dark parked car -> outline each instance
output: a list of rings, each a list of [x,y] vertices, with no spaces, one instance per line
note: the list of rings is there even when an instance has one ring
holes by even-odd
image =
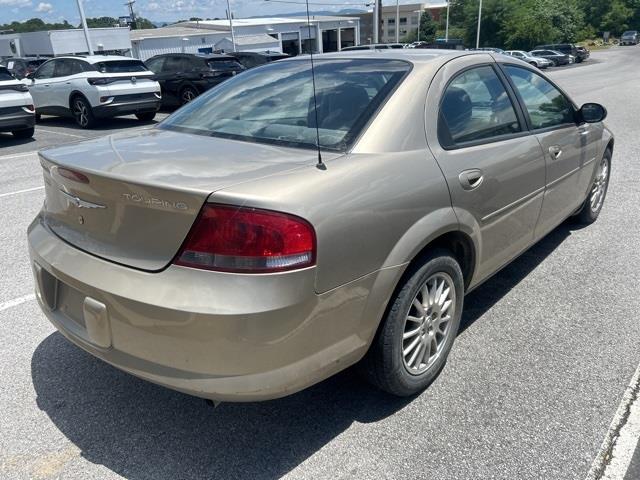
[[[542,49],[529,52],[532,56],[536,57],[540,57],[544,58],[553,62],[554,66],[567,65],[571,63],[571,56],[554,50],[549,50]]]
[[[149,70],[155,73],[155,78],[161,84],[163,105],[182,105],[188,103],[202,93],[211,88],[245,70],[236,58],[228,55],[218,54],[203,55],[185,54],[161,54],[153,57],[145,62]]]
[[[634,30],[630,30],[632,31],[625,31],[622,35],[620,41],[620,45],[637,45],[639,41],[638,32]]]
[[[247,69],[253,68],[259,66],[278,60],[289,58],[289,55],[282,53],[265,51],[267,52],[238,52],[228,53],[235,58]]]
[[[582,49],[574,44],[566,43],[562,43],[560,44],[554,44],[540,45],[535,47],[536,50],[552,50],[557,51],[566,55],[570,55],[574,57],[576,63],[580,63],[585,60],[589,57],[589,53],[586,49]]]
[[[577,48],[578,54],[582,59],[581,61],[583,61],[589,58],[590,56],[590,52],[586,47],[580,46],[575,47]]]
[[[26,57],[21,58],[9,58],[2,61],[0,65],[5,67],[12,73],[15,78],[20,79],[24,78],[29,74],[34,72],[41,64],[45,62],[49,58]]]

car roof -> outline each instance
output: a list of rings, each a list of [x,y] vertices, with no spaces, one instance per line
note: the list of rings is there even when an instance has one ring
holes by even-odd
[[[360,59],[371,59],[402,60],[417,64],[424,64],[439,61],[447,61],[459,57],[470,55],[485,55],[492,52],[477,52],[457,50],[439,49],[373,49],[369,50],[353,50],[313,55],[314,59],[343,59],[347,58]],[[281,60],[284,61],[294,61],[301,58],[309,58],[308,54]]]
[[[139,61],[138,59],[130,57],[114,55],[63,55],[54,58],[57,59],[80,59],[92,64],[108,61]]]

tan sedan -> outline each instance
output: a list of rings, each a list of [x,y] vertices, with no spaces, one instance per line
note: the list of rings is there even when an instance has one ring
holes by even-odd
[[[224,401],[263,400],[291,394],[358,362],[374,384],[396,395],[411,395],[426,387],[442,369],[458,331],[465,295],[569,217],[589,224],[599,216],[607,190],[614,139],[602,123],[607,111],[595,103],[578,108],[561,89],[530,65],[508,56],[468,52],[391,50],[384,52],[349,52],[316,56],[314,80],[309,57],[286,60],[250,70],[202,95],[154,128],[41,151],[47,202],[27,232],[38,297],[43,312],[68,339],[92,354],[136,376],[191,394]]]

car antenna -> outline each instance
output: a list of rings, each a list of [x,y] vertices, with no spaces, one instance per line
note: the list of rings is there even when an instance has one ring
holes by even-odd
[[[318,118],[317,99],[315,77],[315,71],[313,55],[313,47],[311,47],[310,52],[312,80],[314,106],[316,137],[316,143],[318,155],[318,161],[316,165],[317,169],[326,170],[326,166],[323,162],[321,154],[320,139]],[[306,6],[307,22],[309,38],[311,38],[311,26],[309,8],[309,0],[306,0]]]

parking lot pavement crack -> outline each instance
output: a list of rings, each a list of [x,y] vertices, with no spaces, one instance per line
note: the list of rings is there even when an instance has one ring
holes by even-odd
[[[614,458],[614,454],[620,438],[621,432],[628,422],[634,405],[640,397],[640,364],[634,374],[625,392],[606,436],[587,476],[585,480],[599,480],[604,478],[608,467]],[[624,476],[624,472],[622,472],[621,480]]]

